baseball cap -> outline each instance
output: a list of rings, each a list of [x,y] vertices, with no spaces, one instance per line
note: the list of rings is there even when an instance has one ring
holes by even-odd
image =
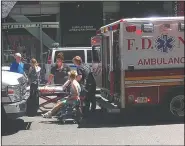
[[[16,56],[21,58],[21,54],[19,53],[15,53],[15,58]]]

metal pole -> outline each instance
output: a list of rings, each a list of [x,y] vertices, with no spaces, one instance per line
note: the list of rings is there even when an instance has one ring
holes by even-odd
[[[2,56],[1,56],[2,57],[2,61],[1,64],[4,64],[4,41],[3,41],[4,40],[5,33],[2,28],[1,28],[2,34],[1,34],[1,43],[3,43],[1,44],[1,53],[2,53]],[[5,19],[3,19],[3,23],[5,23]],[[2,26],[1,27],[2,27]]]
[[[43,45],[42,32],[42,23],[40,23],[40,57],[41,61],[40,59],[41,63],[42,65],[43,63]]]
[[[4,64],[4,48],[3,44],[4,46],[3,42],[4,44],[3,38],[4,40],[4,31],[2,29],[2,32],[1,36],[2,34],[1,41],[1,45],[2,45],[1,49],[2,57],[1,55],[2,59],[2,64]]]

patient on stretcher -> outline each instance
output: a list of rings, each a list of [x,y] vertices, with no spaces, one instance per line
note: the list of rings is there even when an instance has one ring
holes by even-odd
[[[69,74],[69,79],[63,86],[64,89],[67,85],[71,84],[70,85],[70,92],[69,96],[66,97],[61,99],[53,108],[51,111],[49,111],[46,113],[42,115],[45,118],[50,118],[55,115],[58,111],[59,110],[66,104],[76,104],[78,103],[80,99],[79,97],[81,90],[80,84],[78,83],[76,79],[77,75],[77,72],[73,70],[74,71],[71,71],[67,74]]]

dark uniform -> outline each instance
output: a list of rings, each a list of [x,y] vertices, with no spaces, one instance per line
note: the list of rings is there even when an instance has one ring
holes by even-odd
[[[59,84],[63,85],[68,79],[68,72],[70,72],[70,70],[71,70],[69,66],[65,64],[64,63],[62,68],[58,68],[58,66],[56,65],[51,68],[51,74],[54,75],[54,84]]]
[[[35,67],[30,67],[28,76],[30,85],[30,96],[27,102],[27,115],[30,116],[36,116],[38,108],[39,108],[39,99],[38,88],[39,80],[40,72],[41,68],[39,67],[37,67],[37,71]]]
[[[90,103],[92,104],[91,107],[91,111],[95,111],[96,107],[96,101],[95,97],[96,87],[96,83],[92,72],[91,67],[87,64],[82,63],[81,65],[77,67],[77,71],[78,75],[82,75],[82,80],[81,78],[80,84],[85,87],[86,91],[87,91],[85,95],[86,99],[85,97],[85,112],[88,112],[90,107]],[[83,88],[82,89],[83,91]]]

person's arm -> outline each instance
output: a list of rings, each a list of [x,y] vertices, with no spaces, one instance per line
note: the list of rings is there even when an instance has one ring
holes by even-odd
[[[22,62],[22,69],[21,73],[24,74],[25,72],[24,62],[23,64]]]
[[[77,88],[74,84],[73,81],[71,85],[75,92],[76,96],[80,95],[79,94]]]
[[[70,83],[70,80],[67,80],[62,87],[63,87],[64,90]]]
[[[51,72],[49,76],[47,84],[50,84],[54,76],[55,72],[55,68],[53,67],[52,66]]]
[[[13,62],[10,67],[10,71],[13,72],[14,70],[14,62]]]
[[[81,81],[82,77],[82,73],[83,74],[81,69],[79,68],[77,68],[77,73],[78,75],[76,79],[77,81]]]

